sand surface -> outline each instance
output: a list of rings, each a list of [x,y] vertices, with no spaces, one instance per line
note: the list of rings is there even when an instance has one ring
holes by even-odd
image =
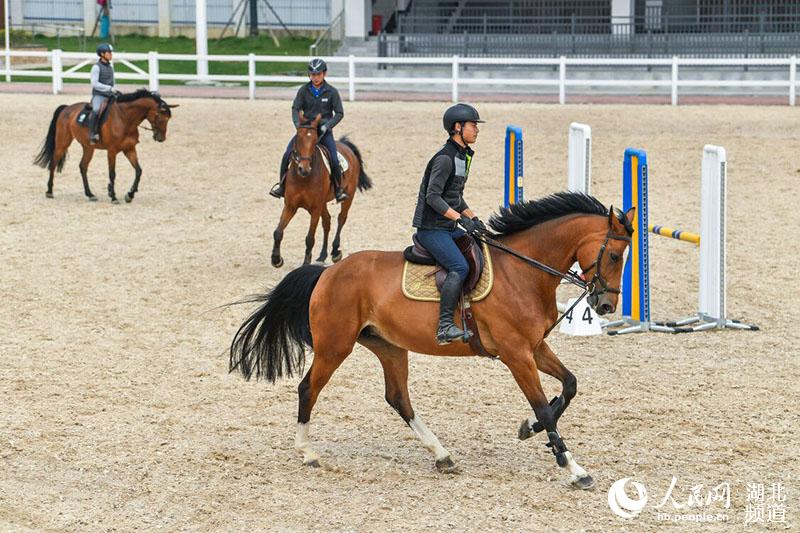
[[[75,97],[2,94],[0,169],[0,348],[0,529],[149,530],[551,530],[662,529],[657,512],[678,513],[669,502],[657,509],[675,475],[674,500],[686,503],[691,487],[730,484],[730,508],[716,502],[701,509],[730,515],[718,528],[745,527],[749,483],[784,484],[787,524],[798,523],[798,277],[800,109],[785,107],[562,106],[526,104],[487,104],[466,198],[485,219],[502,199],[504,127],[511,122],[525,128],[527,197],[565,189],[567,130],[573,120],[592,125],[594,138],[593,193],[606,203],[621,205],[621,156],[628,145],[649,151],[651,222],[699,230],[700,160],[704,143],[720,144],[728,150],[728,315],[761,325],[761,332],[722,331],[680,336],[658,334],[580,339],[554,333],[550,344],[578,378],[578,395],[558,425],[578,461],[596,478],[595,491],[578,492],[567,488],[542,435],[520,443],[516,428],[531,411],[505,366],[489,360],[411,356],[410,385],[413,405],[462,468],[459,475],[438,474],[430,455],[384,400],[381,366],[373,355],[358,346],[324,391],[312,417],[312,439],[323,458],[320,470],[303,467],[293,448],[298,380],[247,383],[227,371],[226,348],[249,307],[215,308],[271,286],[301,261],[308,216],[300,213],[286,231],[283,269],[269,267],[269,250],[281,203],[265,194],[276,178],[279,156],[292,131],[287,101],[178,100],[166,143],[156,144],[144,130],[139,152],[144,174],[135,203],[112,205],[106,196],[105,154],[98,152],[89,172],[98,203],[85,201],[77,167],[81,149],[74,144],[63,173],[55,178],[55,199],[45,199],[46,173],[31,164],[56,106]],[[360,148],[376,187],[355,200],[343,239],[345,255],[363,249],[399,249],[407,244],[419,180],[426,162],[442,141],[440,119],[445,103],[348,103],[338,134],[348,133]],[[697,298],[698,250],[684,243],[652,236],[653,317],[670,320],[694,313]],[[630,523],[610,511],[606,493],[613,482],[625,476],[646,484],[651,503]],[[121,197],[130,185],[134,171],[119,157],[117,194]],[[547,396],[559,393],[559,383],[545,376]]]

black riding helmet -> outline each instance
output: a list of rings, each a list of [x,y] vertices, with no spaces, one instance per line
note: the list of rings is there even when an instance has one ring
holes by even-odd
[[[320,58],[314,58],[309,62],[308,67],[308,73],[314,74],[327,71],[327,65],[325,61]]]
[[[472,122],[481,123],[486,121],[481,120],[478,111],[471,105],[463,103],[459,103],[452,106],[445,111],[443,118],[443,126],[446,131],[451,134],[456,123]]]
[[[113,52],[113,49],[111,45],[107,43],[102,43],[97,46],[96,51],[97,55],[100,56],[104,53],[107,52]]]

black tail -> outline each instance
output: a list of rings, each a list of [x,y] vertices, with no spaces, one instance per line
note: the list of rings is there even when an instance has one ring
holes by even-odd
[[[266,294],[258,295],[239,303],[264,303],[246,319],[235,335],[230,348],[229,372],[238,369],[248,381],[254,372],[257,379],[264,377],[274,383],[276,379],[285,375],[290,378],[295,372],[302,373],[305,362],[305,346],[313,346],[309,322],[309,304],[312,293],[325,267],[317,265],[304,265],[292,271],[276,286]]]
[[[372,188],[373,184],[371,180],[365,171],[362,157],[359,150],[354,143],[353,143],[345,136],[339,139],[339,141],[349,147],[355,155],[358,161],[361,170],[358,179],[358,187],[359,191],[364,192]]]
[[[60,105],[55,111],[49,127],[48,133],[41,149],[39,153],[34,160],[34,164],[38,165],[43,168],[49,168],[52,162],[56,146],[56,137],[57,121],[60,114],[68,105]],[[56,170],[61,173],[66,157],[66,153],[56,164]]]

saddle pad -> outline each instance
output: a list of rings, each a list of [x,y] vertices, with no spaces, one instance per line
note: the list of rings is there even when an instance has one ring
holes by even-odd
[[[436,286],[434,272],[440,267],[436,265],[423,265],[405,261],[402,278],[402,293],[409,299],[420,301],[440,301],[440,294]],[[485,264],[480,278],[475,288],[468,296],[471,302],[479,301],[487,297],[493,285],[493,266],[488,246],[482,242],[483,253],[485,258]]]
[[[346,158],[342,154],[337,152],[338,159],[340,166],[340,168],[343,175],[349,168],[349,164]],[[332,172],[331,171],[327,151],[322,149],[319,146],[317,147],[321,154],[328,173]]]

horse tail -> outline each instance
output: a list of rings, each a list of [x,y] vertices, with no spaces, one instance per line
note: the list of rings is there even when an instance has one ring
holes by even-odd
[[[291,377],[295,372],[302,373],[305,362],[305,348],[312,345],[312,337],[309,322],[309,304],[312,293],[325,267],[318,265],[304,265],[292,271],[268,293],[256,295],[238,303],[263,303],[243,323],[234,337],[230,349],[229,373],[238,369],[248,381],[254,372],[256,379],[263,377],[273,383],[281,376]]]
[[[56,140],[57,122],[60,114],[68,105],[62,105],[56,108],[51,121],[47,135],[40,150],[33,163],[43,168],[49,168],[52,162],[56,146]],[[66,158],[66,153],[60,160],[56,162],[56,170],[61,173]]]
[[[360,169],[360,172],[358,178],[358,191],[364,192],[372,188],[373,184],[371,180],[364,170],[364,163],[360,152],[356,145],[353,143],[345,136],[338,140],[347,146],[352,150],[358,161]]]

